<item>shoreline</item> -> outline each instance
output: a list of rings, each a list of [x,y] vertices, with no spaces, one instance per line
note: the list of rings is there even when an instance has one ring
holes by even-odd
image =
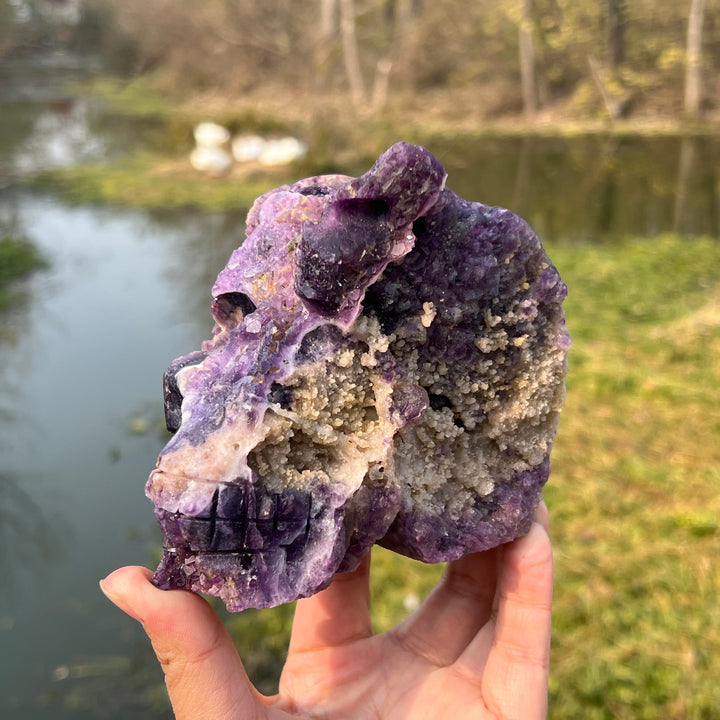
[[[226,97],[214,92],[182,99],[153,91],[147,80],[122,82],[105,77],[69,86],[68,92],[100,104],[102,115],[140,121],[151,119],[168,128],[173,143],[154,150],[145,149],[114,160],[42,171],[18,181],[27,187],[49,191],[74,204],[84,202],[151,209],[193,207],[206,211],[248,210],[255,198],[268,190],[301,177],[340,172],[353,175],[369,166],[384,150],[398,140],[424,145],[436,154],[490,140],[509,141],[557,139],[561,141],[672,138],[712,138],[720,135],[720,125],[709,122],[689,124],[676,119],[640,116],[610,124],[601,118],[576,119],[556,110],[543,110],[530,122],[518,115],[484,118],[465,110],[474,98],[466,95],[455,107],[449,103],[449,93],[435,93],[431,111],[421,112],[431,96],[392,97],[385,112],[351,115],[345,96],[332,96],[309,108],[307,94],[297,92],[294,98],[268,89],[241,97]],[[187,158],[193,146],[192,127],[203,120],[223,124],[232,134],[255,133],[269,137],[294,134],[309,146],[308,156],[294,163],[270,168],[254,163],[235,164],[225,176],[213,178],[192,169]]]
[[[338,132],[407,133],[420,136],[444,136],[451,134],[480,137],[509,137],[522,136],[567,137],[587,135],[606,135],[629,136],[635,135],[694,136],[720,135],[720,111],[709,112],[695,120],[668,114],[643,112],[613,121],[603,112],[591,115],[573,111],[568,100],[548,104],[529,119],[522,112],[482,113],[484,92],[448,89],[392,95],[382,110],[355,111],[348,93],[318,95],[269,87],[243,95],[227,96],[219,91],[174,96],[155,90],[147,80],[124,81],[103,77],[74,86],[79,92],[107,103],[113,110],[129,115],[147,115],[195,123],[206,120],[237,127],[278,132],[285,130],[309,131],[314,125],[333,126]]]

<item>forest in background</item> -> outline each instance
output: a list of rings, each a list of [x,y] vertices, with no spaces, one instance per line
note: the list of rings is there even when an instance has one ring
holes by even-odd
[[[720,111],[720,4],[694,0],[516,0],[500,3],[489,0],[310,0],[306,2],[234,0],[52,0],[0,0],[0,61],[52,44],[101,58],[103,67],[128,80],[142,78],[154,92],[184,97],[211,94],[231,99],[269,92],[292,103],[305,102],[309,113],[329,99],[340,100],[347,114],[383,114],[398,98],[423,98],[432,113],[455,115],[470,111],[477,120],[519,116],[530,120],[652,118],[712,121]]]

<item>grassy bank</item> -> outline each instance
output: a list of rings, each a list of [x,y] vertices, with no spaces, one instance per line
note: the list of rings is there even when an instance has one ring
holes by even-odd
[[[554,474],[545,494],[552,513],[558,577],[552,685],[554,717],[613,718],[708,718],[720,716],[716,679],[720,673],[720,575],[716,564],[720,543],[720,251],[717,242],[668,237],[630,241],[618,247],[550,248],[571,289],[567,304],[568,321],[575,340],[567,403],[554,456]]]
[[[86,203],[150,209],[169,209],[185,207],[200,208],[209,212],[250,208],[257,196],[278,185],[291,180],[291,176],[275,173],[256,175],[238,173],[228,178],[212,179],[195,171],[190,167],[187,157],[171,157],[142,153],[135,156],[107,164],[90,164],[50,170],[41,173],[31,180],[34,188],[49,191],[68,203]]]
[[[717,565],[720,542],[720,245],[712,240],[663,236],[600,246],[548,244],[548,250],[571,289],[565,306],[573,339],[567,403],[553,455],[553,471],[544,495],[550,508],[556,563],[556,586],[551,684],[551,718],[573,720],[699,719],[720,717],[717,680],[720,675],[720,572]],[[442,568],[426,566],[376,548],[374,556],[373,616],[379,632],[395,624],[436,581]],[[269,691],[282,659],[291,621],[290,607],[227,618],[252,673]]]

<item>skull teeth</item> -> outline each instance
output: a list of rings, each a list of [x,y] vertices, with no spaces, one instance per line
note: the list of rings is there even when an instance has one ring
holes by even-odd
[[[182,513],[156,509],[156,515],[164,531],[164,544],[166,549],[184,548],[196,552],[254,552],[277,547],[293,547],[303,543],[307,535],[312,516],[310,497],[307,493],[295,490],[280,493],[268,494],[250,485],[223,483],[215,490],[211,507],[205,517],[190,516]]]

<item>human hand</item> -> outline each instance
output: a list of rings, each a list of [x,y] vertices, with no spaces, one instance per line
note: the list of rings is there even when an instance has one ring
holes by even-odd
[[[442,579],[417,610],[389,632],[373,636],[369,610],[369,555],[354,572],[337,575],[328,589],[297,603],[287,660],[280,679],[279,695],[263,697],[250,682],[231,638],[210,605],[198,595],[183,590],[163,591],[150,584],[151,571],[138,567],[119,568],[100,583],[109,600],[143,624],[163,669],[176,720],[280,720],[294,718],[440,720],[447,718],[537,720],[546,717],[553,572],[547,508],[541,503],[529,534],[502,547],[449,562]]]

